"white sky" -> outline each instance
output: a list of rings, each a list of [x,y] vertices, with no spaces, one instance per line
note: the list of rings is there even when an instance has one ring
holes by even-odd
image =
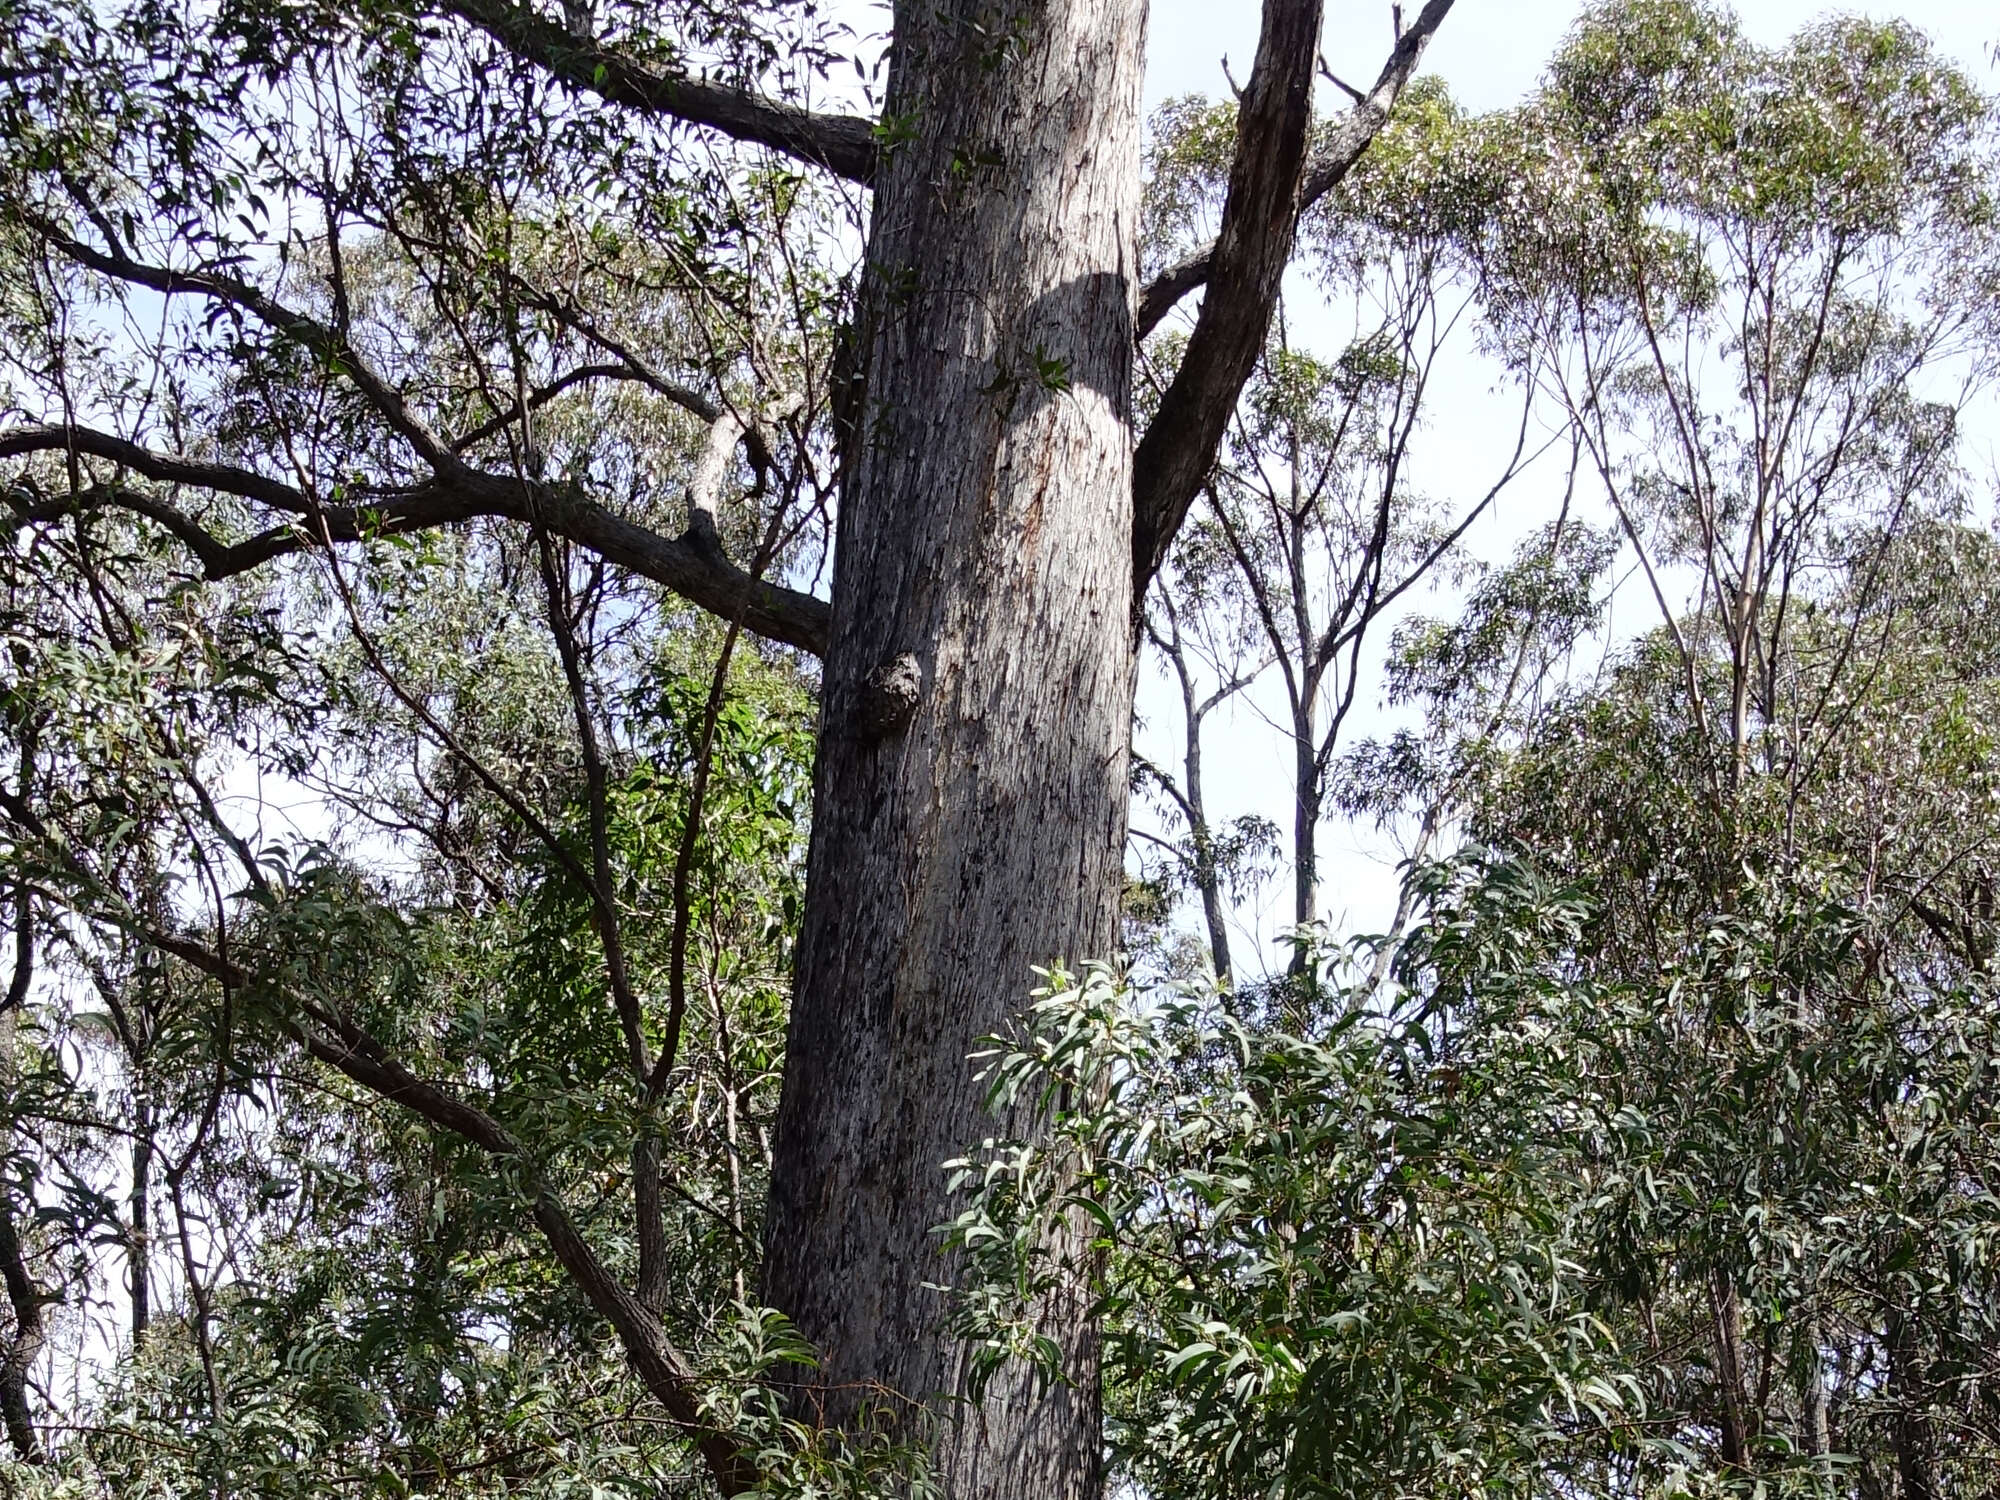
[[[1582,7],[1580,0],[1459,0],[1425,58],[1425,70],[1443,77],[1460,103],[1479,111],[1509,106],[1530,91]],[[1495,388],[1495,372],[1477,360],[1461,360],[1434,386],[1433,425],[1414,442],[1420,487],[1441,498],[1462,499],[1485,492],[1512,444],[1519,399]],[[1240,84],[1255,52],[1260,6],[1255,0],[1152,0],[1146,92],[1147,108],[1184,93],[1226,94],[1223,60]],[[1756,0],[1736,7],[1746,31],[1754,41],[1773,46],[1815,20],[1840,12],[1910,19],[1989,91],[2000,89],[1992,51],[2000,41],[2000,4],[1992,0],[1903,0],[1899,3],[1829,4],[1805,0]],[[1217,822],[1251,811],[1271,817],[1289,837],[1292,778],[1290,748],[1268,718],[1283,701],[1273,689],[1214,726],[1206,748],[1210,816]],[[1400,850],[1393,839],[1334,821],[1320,830],[1321,917],[1350,932],[1380,931],[1394,911]],[[1351,84],[1371,84],[1391,41],[1388,0],[1329,0],[1324,50],[1332,68]],[[1504,493],[1490,521],[1468,539],[1480,554],[1496,560],[1526,531],[1550,518],[1557,475],[1547,465]],[[1285,869],[1258,899],[1239,908],[1233,955],[1243,977],[1250,977],[1259,961],[1283,964],[1274,936],[1289,922],[1290,875]],[[1172,766],[1181,732],[1177,697],[1156,678],[1140,688],[1141,749]],[[1379,707],[1379,686],[1365,679],[1342,738],[1350,746],[1393,725]],[[1616,599],[1610,631],[1627,638],[1657,618],[1651,602],[1621,594]],[[2000,422],[1972,437],[1973,454],[1991,456],[2000,445]],[[1292,328],[1316,344],[1306,310],[1293,301]],[[1442,613],[1450,607],[1434,598],[1414,600],[1416,611]],[[1323,339],[1338,339],[1331,317],[1322,317]],[[1328,113],[1345,105],[1337,94],[1320,102]],[[1393,621],[1384,621],[1376,639],[1384,640]],[[1135,806],[1135,824],[1146,826],[1146,815]]]
[[[1426,56],[1425,69],[1443,77],[1463,104],[1482,111],[1515,102],[1531,87],[1581,7],[1570,0],[1459,0]],[[1226,55],[1239,82],[1245,78],[1255,48],[1260,7],[1254,0],[1152,0],[1146,97],[1149,105],[1184,92],[1222,93],[1226,88],[1220,60]],[[1806,0],[1754,0],[1736,7],[1748,34],[1763,44],[1778,43],[1809,22],[1834,12],[1856,12],[1880,19],[1898,15],[1918,25],[1990,86],[2000,82],[1990,65],[1990,48],[2000,41],[2000,7],[1991,0],[1906,0],[1893,4],[1821,4]],[[1352,84],[1371,83],[1390,41],[1389,5],[1380,0],[1329,0],[1324,49],[1332,67]],[[1405,13],[1414,14],[1422,0],[1407,0]]]

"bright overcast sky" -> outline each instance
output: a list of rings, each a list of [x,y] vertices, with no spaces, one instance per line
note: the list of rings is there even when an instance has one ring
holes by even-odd
[[[1477,110],[1513,103],[1530,88],[1581,7],[1570,0],[1459,0],[1425,59],[1427,70],[1443,75],[1460,101]],[[1220,94],[1227,88],[1220,65],[1225,54],[1236,79],[1243,81],[1254,53],[1260,7],[1254,0],[1152,0],[1147,87],[1148,104],[1185,92]],[[1904,0],[1900,3],[1818,4],[1805,0],[1759,0],[1737,7],[1749,35],[1764,43],[1780,42],[1803,25],[1832,11],[1858,12],[1876,17],[1903,16],[1921,27],[1990,89],[2000,85],[2000,75],[1991,66],[1991,47],[2000,41],[2000,7],[1991,0]],[[1325,49],[1332,66],[1350,83],[1370,82],[1389,45],[1390,7],[1381,0],[1330,0]],[[1422,0],[1408,0],[1406,10],[1413,14]]]

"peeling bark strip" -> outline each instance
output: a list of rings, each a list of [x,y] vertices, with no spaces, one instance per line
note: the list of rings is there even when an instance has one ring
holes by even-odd
[[[839,533],[809,876],[767,1228],[764,1294],[824,1353],[810,1404],[836,1423],[856,1420],[874,1390],[892,1418],[909,1402],[964,1390],[966,1353],[937,1329],[943,1300],[925,1286],[949,1278],[933,1228],[951,1215],[941,1164],[995,1128],[967,1054],[1026,1004],[1033,964],[1111,954],[1122,863],[1133,669],[1129,545],[1133,315],[1139,210],[1143,0],[927,0],[897,5],[888,112],[916,126],[879,169],[858,353],[864,388]],[[1043,1309],[1070,1383],[1039,1391],[1016,1373],[996,1379],[982,1408],[944,1432],[934,1469],[945,1496],[1084,1500],[1098,1489],[1097,1341],[1078,1303]],[[922,661],[923,692],[901,737],[869,745],[870,674],[907,649]]]

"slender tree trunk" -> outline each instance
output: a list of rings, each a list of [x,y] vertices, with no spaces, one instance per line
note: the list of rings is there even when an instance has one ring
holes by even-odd
[[[1727,1272],[1718,1268],[1711,1273],[1711,1308],[1722,1411],[1721,1449],[1724,1465],[1742,1474],[1750,1471],[1750,1430],[1746,1410],[1741,1303],[1733,1281]]]
[[[1891,1312],[1888,1324],[1891,1393],[1895,1401],[1892,1435],[1899,1482],[1900,1500],[1939,1500],[1941,1493],[1936,1464],[1936,1439],[1925,1408],[1923,1360],[1913,1320],[1899,1312]]]
[[[1293,843],[1295,880],[1293,926],[1302,929],[1316,919],[1318,878],[1317,859],[1317,834],[1323,797],[1323,792],[1313,736],[1312,692],[1317,682],[1308,674],[1308,693],[1294,713],[1293,740],[1295,755],[1295,795]],[[1305,946],[1295,948],[1290,972],[1301,980],[1311,971]]]
[[[138,1350],[144,1343],[150,1324],[150,1208],[151,1174],[154,1149],[152,1134],[153,1119],[150,1101],[142,1096],[137,1106],[131,1163],[130,1218],[127,1240],[131,1294],[130,1327],[133,1349]]]
[[[1169,601],[1165,607],[1173,629],[1164,649],[1175,672],[1181,692],[1183,709],[1185,806],[1193,855],[1195,884],[1200,898],[1210,947],[1211,964],[1219,984],[1225,989],[1232,987],[1233,975],[1227,928],[1227,913],[1220,887],[1220,877],[1214,837],[1206,814],[1203,742],[1203,728],[1206,706],[1199,700],[1173,606]]]
[[[1218,983],[1226,990],[1234,984],[1227,928],[1227,908],[1222,896],[1215,841],[1205,810],[1200,720],[1189,717],[1185,770],[1195,864],[1195,875],[1209,941],[1212,966]]]
[[[38,1463],[42,1457],[27,1399],[29,1377],[46,1341],[44,1298],[27,1265],[26,1252],[15,1222],[14,1205],[0,1192],[0,1275],[12,1313],[11,1337],[0,1351],[0,1419],[19,1458]],[[19,1022],[32,987],[36,957],[32,900],[25,885],[13,892],[13,970],[4,996],[0,996],[0,1131],[0,1147],[11,1153],[18,1077],[16,1046]],[[23,733],[19,785],[24,801],[32,786],[34,732]]]
[[[1816,1461],[1815,1468],[1822,1478],[1831,1479],[1831,1467],[1827,1461],[1832,1453],[1831,1421],[1826,1387],[1822,1324],[1816,1313],[1806,1322],[1803,1332],[1803,1380],[1802,1401],[1805,1418],[1805,1435],[1809,1451]]]
[[[933,1229],[951,1213],[941,1163],[995,1129],[967,1054],[1024,1006],[1036,964],[1112,957],[1121,877],[1133,682],[1130,393],[1135,289],[1143,0],[909,0],[897,5],[887,119],[914,121],[880,166],[857,336],[864,393],[855,409],[837,537],[832,648],[826,662],[812,849],[766,1235],[765,1294],[823,1351],[812,1403],[835,1423],[964,1389],[963,1355],[938,1327],[943,1301],[926,1287],[950,1276]],[[1007,1376],[942,1435],[934,1471],[948,1497],[1088,1497],[1098,1488],[1097,1346],[1079,1301],[1044,1309],[1071,1382],[1040,1391]]]
[[[28,1402],[28,1380],[34,1365],[40,1356],[46,1337],[42,1294],[29,1271],[12,1204],[0,1196],[0,1274],[12,1315],[11,1336],[0,1350],[0,1420],[19,1459],[39,1463],[42,1457]],[[32,957],[26,897],[17,902],[17,977],[0,1018],[0,1110],[6,1111],[6,1132],[10,1146],[16,1081],[15,1052],[17,1023]]]
[[[12,1337],[0,1358],[0,1418],[4,1418],[8,1439],[21,1459],[35,1463],[42,1459],[27,1398],[29,1376],[45,1342],[41,1295],[27,1268],[11,1209],[0,1205],[0,1277],[4,1282],[13,1314]]]
[[[1316,919],[1317,867],[1316,839],[1321,800],[1313,745],[1309,736],[1295,736],[1295,767],[1296,783],[1294,843],[1295,871],[1294,926],[1303,927]]]

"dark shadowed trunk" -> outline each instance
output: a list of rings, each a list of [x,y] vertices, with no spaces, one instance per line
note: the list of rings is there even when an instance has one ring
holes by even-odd
[[[137,1351],[145,1341],[150,1324],[150,1184],[154,1149],[152,1136],[153,1122],[150,1101],[142,1097],[136,1103],[135,1129],[131,1149],[131,1173],[127,1246],[131,1296],[130,1329],[133,1350]]]
[[[1894,1401],[1893,1438],[1901,1500],[1938,1500],[1942,1492],[1937,1474],[1937,1439],[1927,1413],[1925,1369],[1916,1320],[1902,1311],[1892,1310],[1887,1324],[1891,1395]]]
[[[1714,1339],[1716,1375],[1721,1407],[1721,1456],[1726,1469],[1744,1474],[1750,1471],[1750,1432],[1746,1411],[1741,1303],[1734,1281],[1728,1272],[1718,1267],[1711,1272],[1710,1301]]]
[[[1002,17],[984,0],[898,5],[888,117],[916,125],[880,167],[860,322],[861,382],[839,524],[832,646],[827,659],[809,882],[767,1229],[765,1296],[826,1353],[815,1394],[827,1419],[848,1423],[871,1398],[893,1404],[962,1388],[961,1353],[935,1332],[945,1267],[934,1230],[950,1213],[941,1164],[993,1128],[967,1054],[1025,1004],[1036,964],[1111,957],[1122,865],[1133,672],[1130,395],[1138,208],[1142,0],[1040,0]],[[980,1412],[947,1434],[937,1458],[947,1495],[1083,1497],[1096,1489],[1095,1337],[1074,1305],[1047,1312],[1075,1385],[1036,1397],[1002,1379]]]

